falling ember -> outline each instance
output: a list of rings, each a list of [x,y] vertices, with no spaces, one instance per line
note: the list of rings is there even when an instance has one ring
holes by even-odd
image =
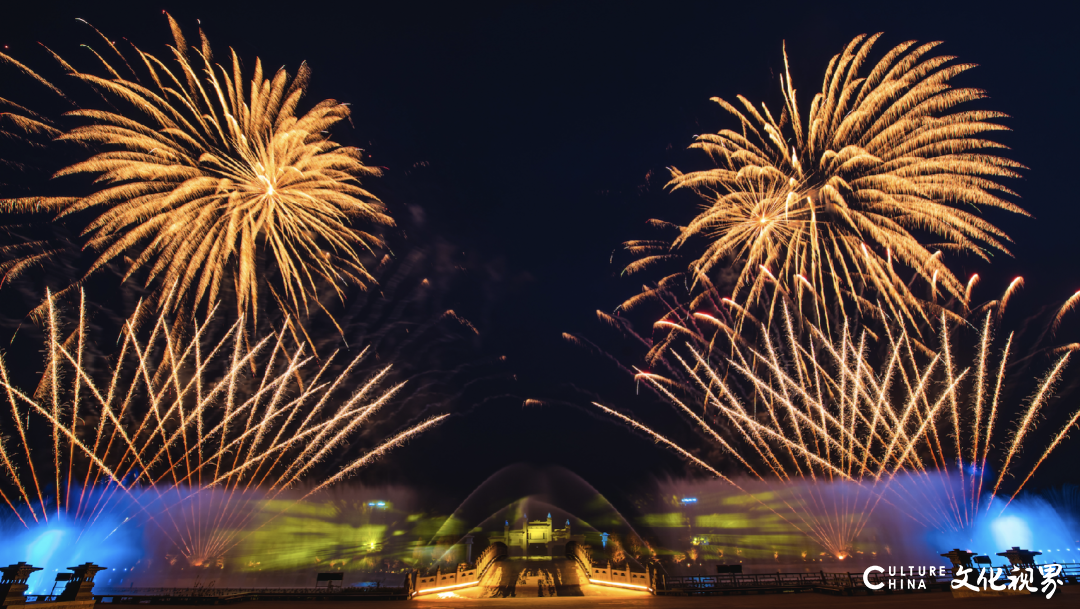
[[[978,274],[973,274],[970,278],[966,286],[964,294],[964,302],[965,306],[970,306],[971,299],[973,290],[978,283],[980,278]]]
[[[1052,323],[1051,330],[1054,334],[1059,327],[1064,316],[1075,308],[1080,300],[1080,291],[1078,291],[1065,301],[1065,302],[1060,308]]]
[[[1011,282],[1005,291],[998,307],[998,313],[999,317],[1004,315],[1008,302],[1016,291],[1023,287],[1024,283],[1023,278],[1018,276]]]

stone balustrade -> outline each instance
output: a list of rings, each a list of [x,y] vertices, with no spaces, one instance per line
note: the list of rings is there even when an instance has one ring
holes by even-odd
[[[406,577],[406,585],[410,598],[418,595],[471,587],[479,584],[488,568],[499,558],[506,555],[506,547],[501,544],[493,544],[484,550],[477,559],[475,565],[461,564],[456,571],[444,572],[438,569],[434,575],[421,576],[417,572]]]

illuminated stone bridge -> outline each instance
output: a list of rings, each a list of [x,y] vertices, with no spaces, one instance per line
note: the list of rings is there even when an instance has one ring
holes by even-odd
[[[521,527],[511,530],[509,521],[505,522],[503,535],[491,535],[490,544],[474,563],[462,563],[456,571],[438,571],[433,575],[422,576],[413,574],[405,581],[411,598],[433,595],[443,598],[483,598],[581,596],[621,597],[646,595],[655,592],[655,574],[648,568],[643,572],[634,572],[627,566],[623,569],[593,564],[591,555],[585,547],[585,535],[573,535],[568,519],[564,528],[554,528],[550,513],[546,520],[531,521],[524,517]],[[467,538],[464,543],[471,544],[471,538]]]

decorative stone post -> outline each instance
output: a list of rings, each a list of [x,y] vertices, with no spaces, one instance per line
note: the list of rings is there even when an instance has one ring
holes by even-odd
[[[975,585],[978,580],[978,573],[973,567],[972,560],[976,553],[956,548],[947,553],[940,556],[949,558],[953,566],[952,574],[955,579],[962,567],[968,570],[964,579],[968,584]],[[966,588],[960,591],[962,594],[968,592]],[[955,597],[958,590],[953,590]]]
[[[0,568],[0,606],[6,607],[11,606],[20,606],[25,604],[25,598],[24,594],[28,587],[26,583],[28,578],[33,572],[43,570],[23,562]]]
[[[1043,580],[1043,576],[1035,565],[1034,557],[1040,555],[1041,552],[1022,549],[1017,546],[1015,546],[1004,552],[997,553],[998,556],[1002,556],[1008,559],[1011,566],[1023,570],[1027,570],[1030,575],[1031,580],[1031,585],[1036,588],[1040,587]]]
[[[1005,552],[997,553],[997,555],[1007,558],[1012,566],[1023,567],[1034,567],[1035,564],[1034,559],[1035,556],[1041,555],[1042,552],[1026,550],[1015,546]]]
[[[107,568],[88,562],[81,565],[67,568],[74,573],[71,579],[57,600],[62,601],[74,601],[78,600],[83,601],[93,601],[92,590],[94,586],[94,577],[100,571],[106,570]]]
[[[953,574],[955,575],[961,567],[968,568],[972,568],[972,560],[976,553],[956,548],[945,554],[939,555],[943,557],[949,558],[953,566]]]

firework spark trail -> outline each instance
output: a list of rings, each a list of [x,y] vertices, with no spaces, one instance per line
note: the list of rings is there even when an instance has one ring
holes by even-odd
[[[956,471],[962,479],[964,475],[963,450],[961,446],[961,434],[957,433],[961,428],[958,400],[955,393],[948,393],[951,409],[953,435],[955,442]],[[941,350],[944,355],[943,367],[946,373],[946,382],[951,386],[955,386],[955,376],[952,349],[949,343],[948,327],[944,316],[942,316],[940,342],[941,340]],[[972,517],[968,508],[970,504],[966,499],[966,485],[962,484],[960,486],[962,496],[960,503],[965,507],[965,519]]]
[[[1002,387],[1005,376],[1005,369],[1010,353],[1013,337],[1011,332],[1004,347],[998,374],[996,376],[996,382],[991,406],[991,410],[986,423],[986,430],[983,443],[983,452],[979,472],[985,472],[986,463],[989,453],[994,424],[997,418],[997,414]],[[980,501],[983,482],[983,476],[979,475],[979,492],[976,498],[976,502]],[[974,443],[979,444],[977,436]]]
[[[879,410],[884,410],[892,427],[899,436],[901,442],[906,445],[912,443],[912,439],[901,424],[892,408],[885,408],[885,400],[889,397],[886,392],[892,380],[894,371],[899,368],[901,377],[908,392],[913,392],[908,373],[902,363],[902,348],[897,348],[898,344],[890,329],[886,325],[886,331],[891,349],[885,380],[881,385],[880,399],[875,406],[875,417]],[[939,502],[932,501],[926,493],[926,489],[934,483],[925,464],[916,452],[911,452],[911,467],[907,469],[919,476],[919,481],[923,483],[919,490],[923,500],[922,505],[929,507],[934,514],[939,518],[938,522],[944,522],[949,519]],[[920,426],[925,420],[920,411],[916,408],[916,412]],[[900,344],[904,342],[907,336],[905,330],[900,333]],[[884,445],[887,441],[875,432],[875,436]],[[925,402],[925,394],[922,399],[929,410],[929,404]],[[870,506],[868,502],[863,508],[869,510]]]
[[[210,46],[200,29],[201,48],[189,47],[177,23],[168,16],[174,42],[164,60],[130,45],[131,60],[96,28],[114,56],[104,57],[90,49],[99,74],[79,70],[50,51],[70,77],[94,90],[90,106],[77,108],[67,114],[83,124],[68,130],[20,115],[25,131],[48,129],[58,140],[75,142],[92,155],[56,173],[56,177],[84,174],[94,176],[95,191],[79,198],[43,197],[12,201],[12,209],[50,209],[61,219],[92,214],[80,231],[97,257],[85,277],[62,292],[73,290],[109,263],[124,263],[126,279],[138,275],[151,290],[156,310],[187,314],[205,305],[208,311],[234,285],[237,312],[253,323],[258,320],[260,286],[267,285],[275,302],[289,314],[292,334],[308,336],[292,322],[322,308],[318,292],[326,289],[343,299],[345,284],[368,285],[375,283],[362,258],[384,247],[380,237],[363,230],[394,225],[380,200],[359,186],[361,178],[380,175],[380,170],[363,164],[363,151],[334,143],[328,132],[350,117],[348,105],[329,99],[315,104],[304,114],[298,111],[312,72],[304,62],[293,76],[280,69],[271,75],[256,58],[248,87],[235,52],[224,65],[214,62]],[[49,81],[5,54],[0,59],[67,100]],[[39,262],[44,254],[36,253],[29,258],[2,265],[5,279]],[[261,269],[261,258],[273,259],[273,268]]]
[[[320,400],[309,411],[300,425],[301,429],[309,429],[309,425],[316,416],[322,409],[329,397],[334,394],[340,383],[350,376],[352,372],[368,354],[370,347],[364,347],[358,355],[351,361],[342,374],[335,378]],[[327,369],[328,370],[336,354],[335,352],[327,361],[311,384],[317,383]],[[285,452],[281,451],[275,461],[259,483],[260,485],[265,482],[270,471],[277,466]],[[299,435],[303,435],[311,431],[298,435],[294,435],[290,442],[296,442]],[[277,445],[281,434],[274,438],[273,444]]]
[[[633,376],[671,404],[725,454],[733,453],[746,472],[762,480],[751,455],[763,462],[773,478],[794,490],[808,516],[788,506],[810,534],[837,557],[845,554],[881,501],[925,515],[936,528],[963,530],[988,509],[1017,462],[1016,454],[1048,401],[1071,355],[1071,348],[1058,357],[1030,398],[1019,405],[1021,415],[1001,456],[999,477],[986,502],[982,501],[982,483],[1002,412],[1017,408],[1003,404],[1003,389],[1014,337],[1008,336],[998,362],[993,361],[994,332],[1004,298],[988,307],[977,333],[971,364],[959,362],[966,345],[949,316],[941,314],[935,349],[921,344],[904,328],[884,324],[887,340],[878,342],[865,327],[857,334],[844,323],[832,334],[811,324],[803,333],[794,330],[795,316],[782,306],[784,328],[775,328],[767,318],[755,324],[762,346],[756,349],[747,339],[749,335],[720,322],[711,325],[729,344],[731,353],[680,325],[668,321],[659,330],[679,335],[679,341],[667,352],[678,373],[669,377],[639,371]],[[1061,429],[1012,496],[1022,488],[1080,418],[1079,412]],[[691,453],[628,417],[606,410],[631,426],[651,434],[686,457]],[[827,497],[817,482],[835,480],[849,487],[842,497]],[[685,393],[720,418],[718,422],[688,407]],[[761,414],[751,413],[736,396],[740,394],[765,408]],[[886,357],[870,353],[869,341],[876,340]],[[734,431],[736,441],[727,440],[721,427]],[[731,384],[738,379],[747,384],[748,393]]]
[[[988,510],[998,491],[1012,461],[1020,447],[1023,439],[1033,426],[1037,413],[1052,393],[1055,384],[1071,353],[1066,352],[1056,363],[1051,371],[1047,373],[1040,385],[1039,389],[1032,399],[1023,417],[1012,434],[1012,440],[996,483],[987,506]]]
[[[801,531],[802,529],[759,499],[753,494],[748,492],[735,482],[693,455],[680,446],[642,424],[620,413],[593,401],[592,404],[611,415],[620,419],[632,427],[641,431],[654,438],[657,442],[665,444],[680,454],[734,487],[745,494],[753,498],[761,505],[782,519]]]
[[[1070,296],[1058,311],[1051,326],[1051,332],[1056,333],[1064,316],[1075,308],[1080,300],[1080,290]]]
[[[57,351],[57,346],[60,342],[58,334],[57,322],[51,293],[47,291],[48,333],[49,331],[47,371],[48,395],[52,404],[51,415],[54,420],[59,420],[60,416],[59,375],[59,359]],[[61,477],[60,464],[60,433],[55,424],[52,429],[52,447],[55,477],[55,488],[58,497],[60,493],[60,481]],[[57,500],[57,519],[60,515],[60,502]]]
[[[444,414],[429,419],[402,432],[371,451],[366,455],[345,466],[342,470],[307,493],[304,497],[305,498],[339,481],[394,449],[400,446],[429,428],[439,424],[450,415]]]
[[[1036,464],[1031,470],[1023,481],[1017,488],[1011,496],[1002,511],[1012,502],[1046,459],[1051,453],[1056,448],[1072,429],[1080,420],[1080,409],[1078,409],[1047,448]]]
[[[710,377],[710,382],[707,386],[696,373],[696,370],[691,373],[696,383],[705,390],[707,398],[727,413],[735,413],[735,418],[730,420],[749,441],[746,428],[750,428],[756,442],[750,442],[760,456],[764,458],[766,453],[771,458],[769,462],[773,472],[781,480],[790,481],[769,445],[761,436],[760,428],[769,433],[767,429],[757,426],[747,415],[746,411],[715,375],[712,370],[704,361],[700,354],[692,350],[697,363]],[[823,529],[832,529],[833,521],[822,522],[817,513],[804,514],[804,511],[797,511],[785,500],[785,505],[810,528],[816,532],[820,539],[832,539]],[[808,471],[812,482],[817,479],[812,464],[812,453],[807,450],[800,436],[799,443],[799,453],[806,458]],[[728,398],[728,403],[735,408],[724,407],[711,391],[715,384]],[[812,486],[809,490],[810,499],[820,508],[824,509],[824,498],[814,492]],[[808,515],[813,523],[805,521]],[[788,449],[794,460],[790,445]],[[742,457],[736,453],[739,459],[743,461]],[[685,368],[685,362],[679,357]],[[749,422],[747,426],[740,422]],[[833,472],[829,469],[830,478]],[[752,473],[757,474],[748,466]],[[836,544],[822,544],[832,546]],[[746,365],[745,359],[742,364]]]
[[[359,469],[363,468],[432,427],[441,423],[450,414],[442,414],[426,420],[403,431],[371,450],[365,455],[353,461],[332,477],[324,481],[301,497],[293,501],[291,505],[298,504],[312,495],[344,479]],[[232,547],[241,542],[251,535],[270,524],[289,509],[287,508],[272,515],[241,538],[231,542]],[[286,489],[282,486],[271,496],[277,498]]]
[[[30,451],[30,445],[27,441],[26,430],[14,396],[9,390],[7,394],[12,413],[12,419],[19,433],[20,441],[26,456],[26,461],[42,513],[42,517],[47,523],[47,518],[44,498]],[[34,521],[38,522],[37,514],[21,480],[19,476],[10,476],[15,482]],[[0,358],[0,378],[6,387],[10,385],[6,366],[1,355]],[[9,473],[16,471],[5,451],[4,461]]]
[[[965,308],[970,307],[970,304],[974,287],[980,282],[980,276],[977,274],[972,274],[967,283],[965,288],[963,301]]]
[[[234,547],[247,524],[265,510],[265,501],[312,477],[314,466],[378,420],[376,415],[402,389],[404,382],[387,383],[390,366],[376,367],[363,385],[350,396],[337,395],[370,351],[364,349],[339,376],[331,372],[332,356],[307,377],[299,377],[314,361],[304,344],[292,344],[285,329],[253,341],[244,336],[242,318],[216,343],[205,349],[207,319],[188,334],[177,331],[176,323],[163,319],[141,332],[133,323],[126,323],[120,339],[120,359],[104,379],[94,371],[93,362],[86,358],[88,322],[84,300],[70,344],[64,345],[59,329],[59,311],[48,301],[47,352],[50,358],[42,379],[47,395],[30,396],[12,384],[6,363],[0,358],[0,380],[11,407],[11,418],[26,448],[36,436],[56,436],[54,450],[48,455],[26,452],[25,459],[0,442],[0,467],[13,482],[14,493],[0,497],[19,521],[28,527],[48,519],[46,509],[74,519],[78,526],[89,527],[110,509],[124,509],[128,519],[152,521],[192,564],[204,564]],[[445,419],[441,415],[413,424],[349,462],[329,478],[316,478],[309,495],[341,480]],[[77,391],[80,397],[74,427],[64,407]],[[94,412],[98,420],[82,429],[81,414]],[[49,480],[43,485],[39,477],[46,457]],[[27,423],[38,419],[32,434]],[[260,374],[249,374],[253,364]]]
[[[177,479],[175,467],[172,463],[155,479],[150,476],[150,471],[164,452],[172,460],[172,454],[166,452],[176,440],[179,431],[170,438],[166,438],[162,430],[162,445],[149,463],[142,456],[146,447],[153,445],[153,438],[159,429],[152,431],[149,440],[143,444],[143,450],[138,450],[134,447],[133,438],[138,439],[150,421],[150,415],[155,413],[155,417],[160,424],[161,416],[154,408],[149,408],[136,433],[129,435],[124,429],[116,415],[106,410],[112,419],[114,426],[113,433],[120,436],[127,448],[119,462],[124,463],[129,454],[132,460],[127,461],[127,469],[119,473],[118,479],[123,480],[135,469],[136,478],[133,483],[145,477],[149,491],[156,493],[157,500],[161,502],[167,501],[166,494],[173,490],[178,496],[178,502],[183,502],[196,493],[192,492],[182,493],[179,485],[187,479]],[[90,510],[91,524],[103,514],[110,498],[110,493],[100,493],[96,504]],[[179,529],[181,524],[188,525],[188,521],[182,519],[178,524],[174,510],[166,509],[162,512],[176,530],[180,540],[175,542],[187,545],[187,539]],[[76,368],[76,373],[84,378],[88,387],[100,398],[93,381],[85,371]],[[167,476],[173,476],[173,485],[163,491],[159,483]],[[143,379],[149,383],[143,359],[139,359],[138,367]],[[70,363],[74,363],[75,359],[61,347],[60,351],[66,356]],[[181,431],[191,421],[181,421]],[[142,507],[141,513],[153,506]],[[116,488],[110,492],[115,495]],[[169,417],[171,411],[164,416]],[[133,383],[132,390],[137,386]],[[136,354],[140,350],[136,347]]]
[[[951,87],[952,79],[975,66],[930,53],[939,43],[919,45],[909,41],[890,50],[866,72],[868,55],[881,34],[856,36],[832,61],[805,117],[798,102],[784,49],[785,70],[780,79],[784,111],[778,115],[739,96],[735,102],[712,98],[737,121],[738,128],[697,136],[691,147],[705,152],[716,166],[686,173],[673,168],[669,188],[693,190],[704,202],[704,209],[671,239],[629,241],[624,245],[633,259],[623,272],[638,273],[664,262],[690,259],[690,264],[624,305],[636,306],[642,299],[660,297],[676,275],[685,275],[696,289],[689,306],[696,308],[713,288],[706,280],[714,269],[729,266],[738,272],[732,294],[749,308],[766,309],[761,319],[772,320],[782,292],[798,304],[798,311],[829,333],[835,330],[832,310],[842,319],[854,311],[883,313],[916,326],[932,325],[940,306],[935,303],[938,293],[968,302],[973,282],[963,285],[943,262],[942,252],[972,254],[989,261],[989,251],[1006,252],[1007,234],[966,206],[980,210],[992,207],[1026,215],[1025,211],[1004,197],[1016,195],[1001,182],[1018,177],[1023,165],[991,153],[1004,148],[986,136],[1007,129],[999,121],[1007,116],[998,112],[961,109],[962,104],[987,97],[983,90]],[[916,278],[928,285],[931,297],[924,301],[913,290]],[[901,265],[911,277],[906,282],[897,273]],[[653,224],[668,229],[673,225],[655,220]],[[924,242],[931,236],[937,250]]]
[[[977,358],[976,385],[974,412],[972,423],[972,440],[969,460],[973,468],[978,461],[980,444],[980,426],[982,422],[983,405],[985,397],[986,369],[989,343],[991,339],[991,315],[987,313],[980,338],[980,347]],[[979,500],[977,496],[976,479],[975,471],[972,471],[971,488],[972,496],[975,500],[975,510],[977,513]]]
[[[997,308],[997,310],[999,317],[1004,315],[1008,302],[1017,290],[1023,288],[1024,284],[1023,278],[1018,276],[1010,283],[1003,295]]]

